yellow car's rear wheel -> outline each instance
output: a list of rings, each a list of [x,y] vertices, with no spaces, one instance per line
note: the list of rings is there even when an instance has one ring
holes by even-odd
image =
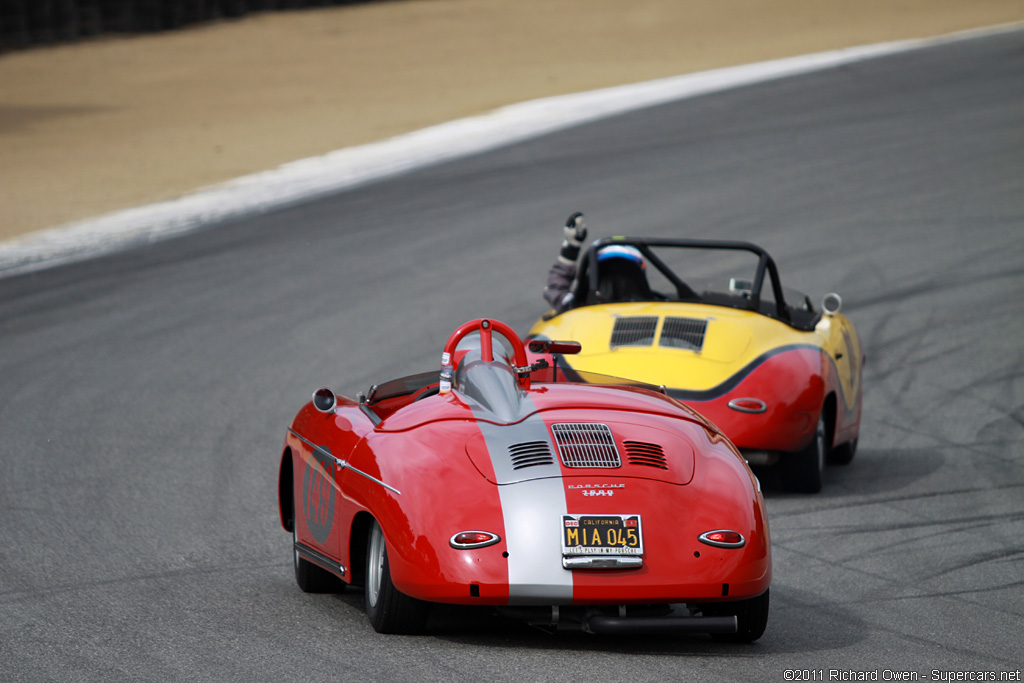
[[[805,449],[794,453],[787,453],[782,456],[782,473],[785,486],[790,491],[806,493],[818,493],[822,488],[827,449],[828,425],[824,411],[821,412],[817,423],[814,437]]]

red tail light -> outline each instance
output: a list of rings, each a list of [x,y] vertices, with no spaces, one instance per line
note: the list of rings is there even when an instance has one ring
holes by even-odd
[[[708,545],[724,548],[739,548],[745,546],[745,539],[740,533],[730,530],[712,530],[699,535],[698,540]]]
[[[484,531],[463,531],[452,536],[449,542],[451,547],[458,549],[470,549],[481,548],[489,546],[499,542],[500,538],[497,534]]]

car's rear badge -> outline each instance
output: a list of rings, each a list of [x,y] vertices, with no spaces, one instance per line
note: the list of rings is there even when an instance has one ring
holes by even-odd
[[[566,487],[570,490],[579,490],[584,497],[603,496],[614,496],[615,491],[624,489],[626,485],[622,484],[603,483],[601,484],[570,484]]]

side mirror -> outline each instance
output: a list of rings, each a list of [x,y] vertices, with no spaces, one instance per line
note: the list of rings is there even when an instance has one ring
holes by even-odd
[[[842,299],[837,293],[828,293],[823,298],[822,303],[822,307],[825,313],[830,316],[837,314],[842,310]]]
[[[334,412],[337,402],[336,396],[332,390],[326,387],[322,387],[314,392],[312,398],[313,405],[319,412],[329,414]]]
[[[534,339],[529,341],[528,348],[533,353],[573,354],[579,353],[582,349],[580,342],[570,341],[555,341]]]

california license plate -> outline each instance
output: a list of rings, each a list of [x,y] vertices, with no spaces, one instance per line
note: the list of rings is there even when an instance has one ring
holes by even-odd
[[[568,556],[583,555],[643,555],[643,547],[641,519],[639,515],[562,515],[562,554]]]

